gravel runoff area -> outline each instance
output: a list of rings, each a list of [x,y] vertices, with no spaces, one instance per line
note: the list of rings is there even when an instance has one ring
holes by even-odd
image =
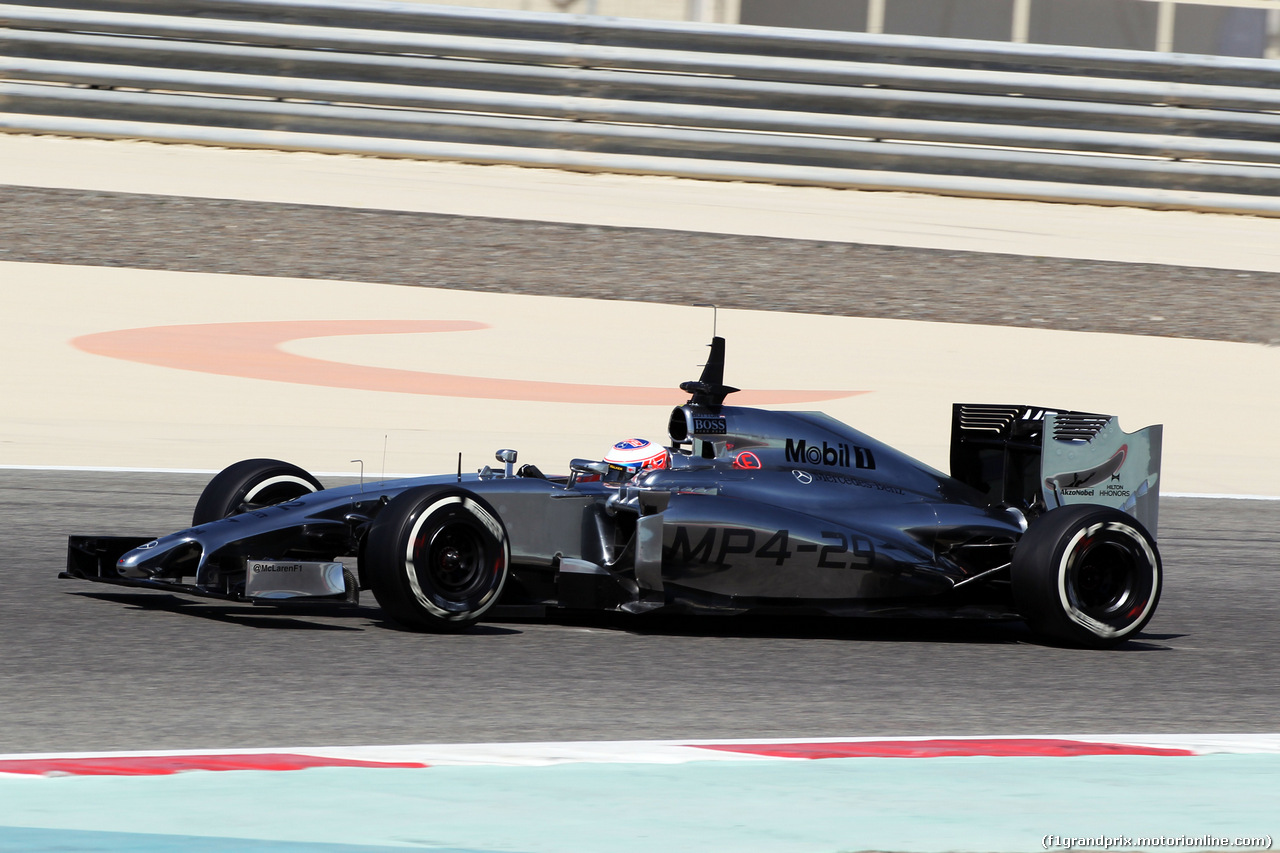
[[[723,306],[731,308],[1195,338],[1280,345],[1280,278],[1279,274],[672,231],[546,223],[419,213],[6,186],[0,188],[0,260],[361,281],[485,291]]]

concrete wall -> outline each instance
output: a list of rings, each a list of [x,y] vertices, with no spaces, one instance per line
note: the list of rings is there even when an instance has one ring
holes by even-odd
[[[739,18],[739,0],[445,0],[444,5],[448,5],[536,12],[553,12],[573,14],[586,14],[647,19],[725,23],[737,23]]]
[[[1032,0],[1028,41],[1033,43],[1152,50],[1156,48],[1157,3],[1128,0]],[[1013,0],[886,0],[884,32],[894,34],[1002,40],[1010,40]],[[1176,7],[1173,50],[1190,53],[1262,57],[1267,46],[1268,14],[1266,9],[1200,5],[1181,3]],[[866,31],[868,0],[741,0],[740,23],[749,24]]]
[[[868,0],[448,0],[446,5],[660,20],[759,25],[853,31],[867,31]],[[1158,3],[1135,0],[1032,0],[1027,40],[1033,43],[1148,50],[1156,49]],[[1262,8],[1237,8],[1226,5],[1231,0],[1206,0],[1214,5],[1177,3],[1172,50],[1180,52],[1252,57],[1263,57],[1280,53],[1280,0],[1273,11]],[[884,33],[1008,41],[1011,37],[1014,0],[885,0]],[[436,2],[440,0],[410,0],[414,2]]]

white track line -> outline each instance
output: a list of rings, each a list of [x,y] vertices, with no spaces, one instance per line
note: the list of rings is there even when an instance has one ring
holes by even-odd
[[[0,465],[0,470],[102,473],[192,474],[201,474],[212,475],[219,472],[213,469],[113,467],[107,466]],[[1280,495],[1224,494],[1170,492],[1162,493],[1162,497],[1173,498],[1225,500],[1280,501]],[[369,477],[369,482],[424,476],[420,473],[389,473]],[[342,472],[313,472],[316,477],[358,477],[359,473],[351,471]]]

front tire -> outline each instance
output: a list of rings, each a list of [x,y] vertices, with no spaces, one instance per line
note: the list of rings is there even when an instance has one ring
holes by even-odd
[[[196,505],[191,526],[196,526],[267,506],[286,502],[323,489],[321,483],[312,475],[296,465],[273,459],[250,459],[233,464],[216,475],[205,488]]]
[[[398,495],[379,513],[369,531],[364,556],[368,582],[379,604],[390,619],[409,629],[438,632],[463,630],[473,624],[498,601],[509,573],[510,549],[507,533],[497,514],[483,499],[464,489],[453,487],[423,487]]]
[[[1162,563],[1153,537],[1136,519],[1117,509],[1093,505],[1075,505],[1052,510],[1034,521],[1016,546],[1012,563],[1012,586],[1017,609],[1035,632],[1074,644],[1098,648],[1113,646],[1137,634],[1153,617],[1162,589]]]

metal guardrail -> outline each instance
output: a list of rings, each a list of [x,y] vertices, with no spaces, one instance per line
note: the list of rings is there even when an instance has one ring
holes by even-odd
[[[561,15],[500,12],[367,0],[75,0],[77,6],[36,1],[0,5],[0,130],[311,150],[774,182],[1280,214],[1280,61],[747,27],[628,21]]]

